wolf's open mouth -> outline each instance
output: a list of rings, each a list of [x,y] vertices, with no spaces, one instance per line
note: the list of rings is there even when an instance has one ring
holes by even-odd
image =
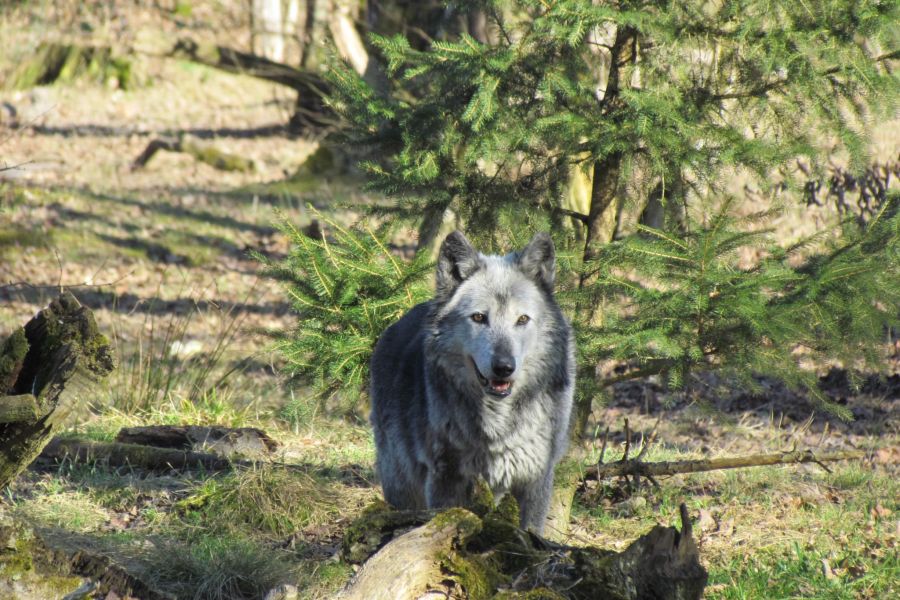
[[[476,375],[479,381],[489,394],[496,396],[503,397],[507,396],[511,393],[512,381],[501,379],[489,379],[483,376],[474,360],[470,357],[471,362]]]

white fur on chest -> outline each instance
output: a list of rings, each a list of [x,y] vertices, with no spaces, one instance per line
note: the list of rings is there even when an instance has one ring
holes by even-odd
[[[552,434],[550,420],[541,403],[535,402],[526,410],[516,414],[507,414],[493,422],[507,422],[509,426],[505,431],[505,435],[491,436],[492,440],[488,446],[486,456],[478,457],[476,470],[478,475],[482,476],[495,493],[509,491],[517,482],[532,481],[541,477],[546,470],[551,452],[551,440]],[[496,418],[502,415],[492,415]]]

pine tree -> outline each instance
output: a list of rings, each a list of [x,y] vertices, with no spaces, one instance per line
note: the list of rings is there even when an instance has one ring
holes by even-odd
[[[321,403],[340,392],[339,404],[345,409],[352,406],[368,384],[369,359],[378,337],[384,329],[430,295],[424,280],[432,271],[432,265],[424,253],[407,263],[391,253],[384,240],[390,235],[390,227],[386,225],[376,228],[366,221],[343,227],[312,209],[328,230],[328,236],[312,237],[294,227],[283,215],[278,225],[293,247],[285,260],[272,261],[257,253],[256,258],[266,264],[266,274],[282,283],[298,318],[297,328],[289,332],[273,332],[277,348],[286,360],[286,372],[306,385],[312,392],[312,398],[304,397],[287,408],[288,417],[294,421],[311,400]]]
[[[373,37],[391,81],[387,92],[372,89],[349,68],[334,68],[332,106],[349,122],[348,137],[378,157],[365,164],[372,186],[395,200],[394,214],[419,222],[424,233],[451,208],[488,248],[509,243],[502,223],[540,222],[552,228],[570,272],[571,310],[581,333],[581,357],[586,366],[608,356],[640,365],[638,372],[663,373],[674,386],[682,383],[693,368],[729,368],[744,379],[753,371],[773,372],[794,385],[814,388],[812,376],[799,368],[794,349],[806,346],[819,359],[878,362],[873,349],[898,310],[897,201],[888,201],[869,225],[847,227],[827,245],[781,249],[771,235],[756,229],[769,215],[738,219],[734,202],[723,199],[722,188],[734,174],[750,173],[763,187],[777,180],[791,190],[797,170],[820,172],[832,152],[844,152],[852,171],[867,165],[866,127],[896,111],[899,83],[888,67],[900,57],[900,4],[888,1],[817,0],[777,3],[759,1],[681,2],[578,0],[458,0],[448,10],[479,11],[489,19],[482,41],[464,33],[420,49],[401,36]],[[763,257],[755,267],[741,268],[734,255],[739,246],[760,245]],[[666,216],[652,228],[636,223],[656,202]],[[578,201],[577,186],[584,188],[586,201]]]

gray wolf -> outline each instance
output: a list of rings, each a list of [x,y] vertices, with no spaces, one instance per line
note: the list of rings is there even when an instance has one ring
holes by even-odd
[[[497,498],[510,492],[519,503],[521,526],[542,533],[551,497],[555,466],[567,449],[574,386],[574,345],[571,327],[554,299],[555,248],[547,233],[537,234],[523,250],[502,256],[479,254],[461,232],[453,232],[444,240],[438,257],[435,298],[413,308],[380,336],[371,361],[371,418],[377,450],[377,469],[387,502],[398,508],[412,509],[466,506],[478,477],[486,482]]]

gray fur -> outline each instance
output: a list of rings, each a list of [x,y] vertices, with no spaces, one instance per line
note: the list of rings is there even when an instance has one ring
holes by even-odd
[[[371,417],[377,448],[377,468],[387,502],[399,508],[434,508],[467,505],[476,478],[483,478],[497,495],[512,493],[520,504],[522,526],[541,533],[549,506],[555,466],[567,449],[574,383],[574,344],[571,328],[554,300],[555,256],[552,240],[545,234],[538,234],[522,251],[502,256],[485,256],[476,251],[462,233],[454,232],[445,239],[439,255],[435,299],[417,306],[382,334],[371,362]],[[478,322],[472,318],[477,313],[483,316]]]

